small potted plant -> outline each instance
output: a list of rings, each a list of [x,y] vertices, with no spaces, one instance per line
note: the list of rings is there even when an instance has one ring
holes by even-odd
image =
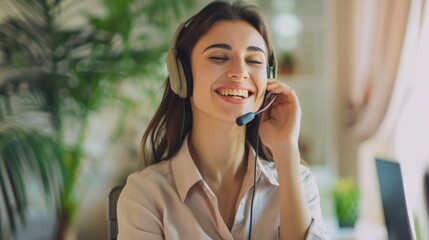
[[[334,188],[334,197],[335,209],[336,215],[338,222],[340,228],[350,228],[355,226],[356,221],[358,217],[359,209],[359,199],[360,197],[359,190],[356,183],[353,179],[349,178],[341,178],[337,183]]]
[[[286,51],[281,54],[279,60],[279,70],[280,74],[290,75],[296,73],[296,66],[297,68],[296,58],[293,52]]]

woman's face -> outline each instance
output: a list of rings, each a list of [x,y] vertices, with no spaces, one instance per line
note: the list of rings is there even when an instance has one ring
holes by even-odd
[[[262,103],[265,90],[267,83],[267,48],[263,38],[256,29],[246,22],[242,21],[229,21],[226,20],[215,23],[206,34],[202,36],[195,46],[191,54],[191,62],[193,78],[193,93],[191,100],[193,114],[195,120],[202,119],[219,120],[234,123],[236,118],[246,113],[257,111]]]

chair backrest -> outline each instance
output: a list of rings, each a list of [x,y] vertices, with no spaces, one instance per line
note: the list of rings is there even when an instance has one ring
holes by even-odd
[[[118,232],[117,211],[117,203],[121,192],[124,186],[115,186],[110,192],[108,196],[107,203],[107,219],[108,235],[108,239],[111,240],[116,240],[117,238]]]

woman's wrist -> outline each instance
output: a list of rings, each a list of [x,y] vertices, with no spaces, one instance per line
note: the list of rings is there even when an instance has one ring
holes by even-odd
[[[285,144],[276,148],[271,149],[273,156],[274,161],[278,167],[282,166],[286,167],[298,164],[300,163],[300,154],[299,150],[298,145],[297,143],[291,143],[289,144]]]

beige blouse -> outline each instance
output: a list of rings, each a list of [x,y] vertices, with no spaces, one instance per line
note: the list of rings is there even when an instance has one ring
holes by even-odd
[[[130,240],[141,239],[148,240],[171,239],[183,240],[216,239],[232,240],[247,239],[249,234],[250,214],[253,180],[254,150],[250,147],[247,172],[238,198],[234,223],[231,232],[223,221],[219,211],[216,197],[203,179],[192,159],[188,149],[187,140],[185,140],[178,153],[174,158],[148,167],[141,171],[130,175],[120,196],[117,210],[119,231],[118,240]],[[257,180],[253,211],[252,239],[279,239],[279,197],[277,172],[273,163],[262,159],[257,159]],[[305,189],[307,201],[311,213],[312,221],[308,232],[307,239],[329,239],[322,217],[319,200],[319,192],[313,176],[307,167],[301,165],[301,174]]]

